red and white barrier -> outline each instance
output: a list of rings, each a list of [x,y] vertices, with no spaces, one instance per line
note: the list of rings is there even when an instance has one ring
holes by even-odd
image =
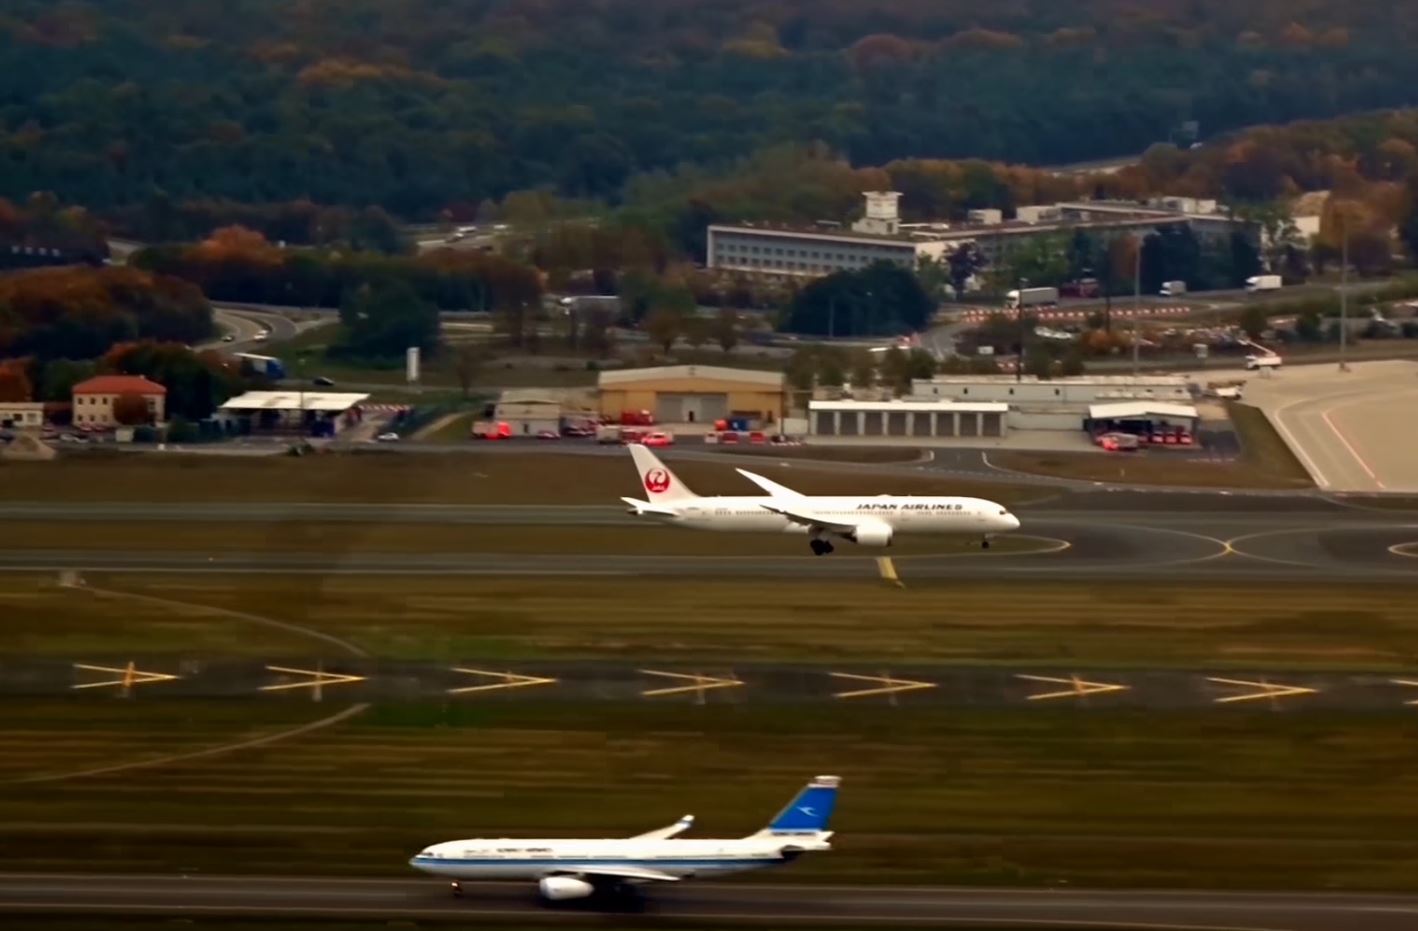
[[[1138,309],[1113,309],[1109,314],[1115,318],[1130,318],[1135,316],[1142,318],[1183,316],[1191,312],[1190,306],[1175,306],[1171,307],[1154,307]],[[1093,316],[1103,314],[1103,310],[1095,308],[1088,310],[1069,310],[1049,309],[1032,312],[1039,321],[1083,321]],[[1014,309],[971,309],[961,313],[959,319],[965,322],[976,323],[987,321],[991,316],[999,315],[1007,319],[1015,319],[1019,312]]]

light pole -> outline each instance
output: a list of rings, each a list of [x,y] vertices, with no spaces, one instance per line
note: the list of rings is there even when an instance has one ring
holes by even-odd
[[[1341,246],[1340,307],[1340,340],[1339,355],[1340,359],[1338,367],[1340,372],[1349,372],[1349,366],[1347,360],[1347,282],[1349,243],[1349,235],[1348,226],[1340,213],[1342,245]]]
[[[1141,299],[1140,275],[1143,244],[1144,239],[1138,238],[1135,252],[1134,287],[1134,308],[1132,318],[1132,335],[1133,377],[1137,378],[1139,374],[1139,366],[1138,316],[1140,317]]]
[[[1028,278],[1020,277],[1018,284],[1018,299],[1016,305],[1016,309],[1018,328],[1018,354],[1016,364],[1016,382],[1021,384],[1025,357],[1026,331],[1024,309],[1025,291],[1028,286]]]

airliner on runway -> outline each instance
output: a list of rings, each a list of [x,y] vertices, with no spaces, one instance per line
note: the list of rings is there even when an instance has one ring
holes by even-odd
[[[451,841],[430,846],[409,861],[416,869],[452,880],[454,893],[461,894],[460,879],[536,879],[541,896],[552,901],[589,897],[598,892],[620,891],[634,885],[745,871],[789,862],[803,852],[830,850],[828,824],[835,805],[839,776],[819,776],[812,780],[764,829],[741,839],[675,839],[694,823],[691,814],[666,827],[625,839],[472,839]]]
[[[981,498],[944,496],[807,496],[745,469],[735,470],[767,492],[767,496],[731,496],[701,497],[695,494],[645,446],[629,446],[649,501],[623,497],[633,514],[660,520],[668,524],[702,530],[789,533],[807,533],[813,553],[820,556],[834,551],[830,538],[836,536],[867,547],[889,547],[897,533],[921,533],[979,537],[987,549],[992,535],[1017,530],[1021,522],[1002,505]]]

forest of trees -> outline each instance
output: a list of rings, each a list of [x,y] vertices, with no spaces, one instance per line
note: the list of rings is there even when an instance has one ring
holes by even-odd
[[[616,201],[630,178],[687,164],[719,165],[778,144],[820,141],[858,165],[879,165],[903,158],[973,157],[1045,164],[1138,151],[1196,121],[1205,136],[1251,124],[1322,116],[1405,103],[1418,76],[1418,19],[1392,0],[1313,4],[1208,0],[1163,5],[1143,0],[1031,0],[983,6],[971,0],[789,0],[769,5],[742,0],[505,0],[274,0],[71,3],[13,0],[1,18],[0,195],[18,198],[46,189],[97,210],[140,207],[155,225],[163,215],[180,232],[183,203],[296,203],[381,207],[400,217],[471,216],[486,199],[548,185],[565,196]]]
[[[340,308],[352,291],[371,284],[401,284],[434,307],[451,310],[499,310],[536,303],[542,292],[540,277],[532,267],[500,256],[461,250],[438,250],[415,257],[393,256],[371,252],[342,252],[307,249],[280,249],[255,230],[226,226],[195,245],[154,246],[133,255],[131,265],[190,281],[213,300]]]

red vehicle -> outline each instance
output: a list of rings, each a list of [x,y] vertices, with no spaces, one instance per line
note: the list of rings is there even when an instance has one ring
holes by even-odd
[[[638,426],[650,426],[655,424],[655,419],[652,413],[646,409],[639,411],[625,411],[621,413],[620,422],[623,425]]]
[[[749,434],[749,440],[750,444],[763,444],[767,442],[767,437],[762,431],[754,431]]]
[[[672,435],[668,433],[660,431],[656,431],[645,435],[641,442],[648,447],[663,447],[672,445],[674,441]]]
[[[739,441],[739,437],[738,433],[730,431],[720,433],[719,442],[722,444],[737,444]]]

